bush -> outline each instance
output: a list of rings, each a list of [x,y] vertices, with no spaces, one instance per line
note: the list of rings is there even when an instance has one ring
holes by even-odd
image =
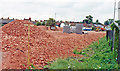
[[[40,26],[41,24],[42,23],[38,22],[34,25]]]
[[[96,27],[92,27],[92,30],[96,30]]]
[[[43,22],[42,25],[45,26],[45,22]]]

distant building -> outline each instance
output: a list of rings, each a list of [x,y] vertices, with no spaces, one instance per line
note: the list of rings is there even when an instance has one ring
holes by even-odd
[[[120,20],[120,0],[118,3],[118,20]]]
[[[13,19],[9,19],[9,17],[7,18],[1,18],[0,20],[0,24],[8,24],[10,22],[14,21],[14,17]]]
[[[31,22],[32,21],[30,16],[29,19],[24,18],[24,20],[30,21]]]
[[[24,20],[26,20],[32,22],[34,24],[35,24],[39,21],[36,20],[34,21],[33,22],[30,16],[29,19],[24,18]]]

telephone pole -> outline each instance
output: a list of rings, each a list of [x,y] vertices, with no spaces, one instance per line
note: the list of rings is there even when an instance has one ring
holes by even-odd
[[[116,10],[116,0],[115,0],[114,5],[114,17],[113,18],[115,23],[115,18],[116,14],[115,16]]]
[[[55,21],[56,19],[56,11],[55,13]]]

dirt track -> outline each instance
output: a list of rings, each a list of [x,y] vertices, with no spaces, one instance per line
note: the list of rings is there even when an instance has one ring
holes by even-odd
[[[36,26],[31,29],[30,40],[30,63],[34,65],[36,68],[40,68],[47,64],[48,61],[52,61],[56,59],[57,58],[65,58],[69,56],[77,56],[73,54],[73,50],[76,48],[78,48],[79,51],[86,47],[93,42],[99,40],[97,39],[101,38],[105,36],[105,33],[101,32],[99,33],[94,32],[90,32],[87,34],[81,34],[83,35],[77,34],[71,34],[63,33],[60,31],[44,31],[39,28]],[[3,52],[2,65],[3,69],[24,69],[28,68],[27,61],[28,50],[27,46],[28,42],[27,37],[27,33],[24,29],[23,24],[24,23],[30,23],[26,21],[14,21],[6,25],[2,28],[2,47],[1,47]],[[18,26],[14,25],[14,23],[18,23]],[[22,23],[20,22],[24,22]],[[12,26],[12,30],[11,28]]]

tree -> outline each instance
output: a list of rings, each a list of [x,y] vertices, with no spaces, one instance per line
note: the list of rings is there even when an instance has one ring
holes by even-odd
[[[97,24],[99,24],[99,20],[97,18],[96,23]]]
[[[43,22],[42,25],[45,26],[45,22]]]
[[[38,22],[34,25],[40,26],[41,24],[42,23]]]
[[[97,18],[95,25],[96,24],[101,24]]]
[[[83,20],[83,23],[87,23],[88,24],[93,23],[93,17],[90,15],[85,17],[87,18]]]
[[[109,21],[108,20],[104,22],[104,25],[109,25]]]
[[[89,20],[85,19],[84,18],[83,23],[87,23],[88,25],[88,21]]]
[[[114,21],[114,19],[109,19],[105,21],[104,24],[105,25],[109,25],[113,23]]]
[[[56,21],[52,18],[48,18],[50,19],[48,20],[46,25],[49,26],[55,26],[56,25]]]
[[[118,20],[114,22],[118,23],[119,27],[120,25],[120,20]]]
[[[114,19],[108,19],[110,25],[111,24],[114,22]]]

